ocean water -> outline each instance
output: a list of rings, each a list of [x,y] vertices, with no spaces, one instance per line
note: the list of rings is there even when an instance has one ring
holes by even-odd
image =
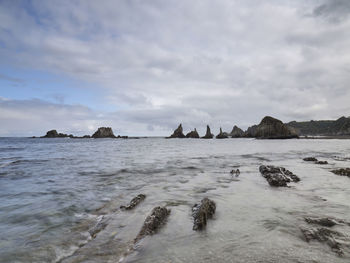
[[[327,244],[316,241],[306,242],[299,228],[310,227],[303,219],[308,216],[331,216],[350,222],[350,178],[335,175],[329,170],[340,167],[350,167],[350,140],[272,140],[234,139],[218,140],[149,138],[124,140],[112,139],[56,139],[0,138],[0,262],[320,262],[350,262],[350,251],[349,246],[350,226],[340,225],[332,228],[344,234],[343,246],[345,254],[339,257]],[[157,234],[145,238],[134,246],[133,241],[152,207],[166,205],[171,211],[167,223]],[[283,166],[300,177],[300,183],[293,183],[287,188],[272,188],[259,173],[259,167],[263,164]],[[203,232],[192,231],[193,221],[190,209],[204,197],[214,200],[217,205],[216,213]],[[148,197],[132,211],[122,211],[118,208],[141,192]],[[328,161],[329,165],[318,165],[301,160],[309,155]],[[105,226],[93,239],[88,232],[100,221],[105,222]],[[241,173],[238,177],[231,177],[230,170],[239,168]]]

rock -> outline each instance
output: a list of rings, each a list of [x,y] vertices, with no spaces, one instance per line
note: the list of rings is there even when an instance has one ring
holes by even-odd
[[[318,160],[314,157],[307,157],[302,159],[305,161],[312,162],[317,162]]]
[[[298,136],[296,132],[291,128],[286,125],[281,121],[272,117],[268,116],[267,116],[262,119],[256,130],[255,135],[254,137],[262,139],[283,139],[298,138]]]
[[[209,125],[207,125],[206,133],[204,137],[201,138],[205,139],[212,139],[214,136],[211,132]]]
[[[328,246],[335,252],[339,255],[343,255],[344,254],[342,250],[342,245],[339,241],[345,236],[340,233],[327,228],[321,227],[322,228],[309,229],[301,228],[301,230],[304,236],[306,241],[309,242],[312,240],[316,240],[323,243],[327,243]]]
[[[207,218],[208,219],[212,218],[215,213],[216,209],[216,205],[215,202],[207,198],[203,198],[205,199],[202,199],[200,204],[195,204],[192,209],[192,215],[194,219],[193,231],[194,230],[201,230],[206,227],[207,222]]]
[[[91,136],[89,135],[86,135],[82,136],[82,138],[91,138]]]
[[[333,173],[341,176],[345,176],[350,177],[350,168],[341,168],[339,169],[330,171],[333,172]]]
[[[143,238],[148,235],[152,235],[158,231],[166,222],[166,220],[170,213],[170,210],[165,207],[155,207],[152,211],[151,213],[146,219],[140,231],[135,240],[135,243],[142,239]]]
[[[299,177],[294,174],[288,170],[282,167],[260,165],[259,170],[262,175],[268,182],[271,186],[275,186],[277,187],[279,186],[286,187],[288,182],[296,182],[300,181]]]
[[[73,135],[69,135],[61,133],[58,133],[57,130],[51,130],[47,132],[46,135],[41,137],[42,138],[58,138],[73,137]]]
[[[229,135],[233,138],[239,138],[244,136],[244,131],[235,125],[232,130],[230,134]]]
[[[192,131],[186,134],[186,138],[200,138],[198,133],[195,127],[194,131]]]
[[[108,224],[108,219],[104,216],[103,215],[98,217],[98,220],[94,227],[93,227],[88,231],[92,238],[95,238],[97,234],[105,228]]]
[[[169,137],[167,138],[185,138],[185,134],[184,136],[183,131],[182,124],[180,124],[177,129],[174,130],[173,134]]]
[[[146,195],[142,194],[139,194],[139,195],[135,197],[130,201],[129,205],[125,206],[122,206],[119,208],[123,209],[128,210],[132,209],[138,205],[140,203],[146,198]]]
[[[316,161],[315,164],[324,165],[328,164],[328,162],[326,161]]]
[[[116,138],[116,136],[114,135],[111,127],[100,127],[92,136],[92,138]]]
[[[310,224],[316,224],[327,227],[331,227],[340,223],[344,223],[343,222],[339,222],[334,219],[326,217],[324,218],[312,218],[308,217],[304,219],[306,220],[305,221]]]
[[[245,137],[253,138],[256,137],[256,133],[258,126],[256,125],[252,125],[254,126],[248,127],[247,131],[245,131],[244,136]]]
[[[228,134],[224,132],[222,132],[222,128],[220,128],[220,132],[216,137],[216,139],[223,139],[228,138]]]

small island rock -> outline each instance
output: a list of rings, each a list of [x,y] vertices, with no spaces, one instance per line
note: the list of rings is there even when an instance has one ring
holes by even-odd
[[[215,137],[218,139],[223,139],[228,138],[228,134],[226,132],[222,132],[222,128],[220,128],[220,133]]]
[[[244,133],[244,131],[235,125],[232,130],[230,134],[229,135],[233,138],[238,138],[243,137]]]
[[[113,132],[111,127],[101,127],[90,137],[95,138],[116,138],[116,137]]]
[[[194,131],[192,131],[186,134],[186,138],[199,138],[199,135],[195,127]]]
[[[185,134],[184,136],[183,131],[182,124],[180,124],[177,129],[174,130],[173,134],[169,137],[167,138],[185,138]]]
[[[205,136],[201,137],[204,139],[212,139],[214,136],[211,132],[209,125],[207,125],[206,133]]]

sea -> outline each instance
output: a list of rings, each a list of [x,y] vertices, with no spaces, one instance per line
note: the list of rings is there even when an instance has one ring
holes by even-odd
[[[350,225],[346,223],[350,221],[350,178],[332,173],[333,169],[350,167],[350,140],[326,139],[259,140],[253,139],[169,139],[161,138],[113,139],[28,138],[0,138],[0,262],[187,262],[308,262],[313,263],[350,262]],[[341,255],[334,252],[328,243],[316,240],[306,241],[300,229],[321,227],[306,223],[306,217],[333,217],[346,222],[331,228],[342,235],[336,238],[345,254]],[[134,240],[141,228],[145,219],[155,206],[166,206],[171,212],[165,225],[156,233],[134,244]],[[302,179],[297,183],[290,183],[288,187],[271,187],[259,171],[259,165],[275,165],[284,167]],[[216,202],[216,212],[213,219],[208,220],[206,228],[201,231],[193,231],[192,207],[206,197]],[[122,211],[119,206],[128,204],[137,194],[146,194],[146,199],[132,210]],[[306,157],[314,157],[329,162],[323,165],[302,161]],[[229,171],[240,169],[240,175],[232,175]],[[98,231],[92,237],[91,230],[97,227]]]

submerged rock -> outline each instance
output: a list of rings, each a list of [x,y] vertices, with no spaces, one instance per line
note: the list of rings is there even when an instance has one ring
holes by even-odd
[[[216,139],[223,139],[228,138],[228,134],[226,132],[222,132],[222,128],[220,128],[220,132],[216,137]]]
[[[310,162],[316,162],[319,160],[314,157],[307,157],[302,159],[305,161]]]
[[[330,171],[333,172],[333,173],[341,176],[345,176],[350,177],[350,168],[341,168],[339,169],[334,170]]]
[[[260,165],[259,170],[262,175],[268,182],[271,186],[273,186],[280,187],[278,186],[286,187],[288,182],[296,182],[300,181],[299,177],[294,174],[290,171],[284,168],[285,167],[270,166]]]
[[[113,132],[111,127],[100,127],[92,136],[92,138],[116,138],[116,137]]]
[[[158,231],[166,222],[166,220],[170,213],[170,209],[168,209],[165,207],[155,207],[152,211],[150,215],[145,219],[143,226],[140,231],[135,240],[135,243],[142,239],[143,238],[148,235],[152,235]]]
[[[262,119],[262,120],[256,129],[254,137],[262,139],[283,139],[298,138],[298,136],[296,132],[291,128],[286,125],[281,121],[272,117],[268,116],[267,116]]]
[[[342,249],[342,245],[340,241],[344,236],[344,235],[336,231],[328,229],[329,228],[320,227],[322,228],[313,228],[309,229],[301,228],[301,230],[303,234],[306,241],[309,242],[312,240],[316,240],[323,243],[327,243],[328,246],[335,252],[340,255],[343,255],[344,253]]]
[[[198,133],[195,127],[194,131],[192,131],[186,134],[186,138],[200,138]]]
[[[204,139],[212,139],[214,136],[211,132],[209,125],[207,125],[206,133],[205,136],[201,137]]]
[[[235,125],[232,130],[230,134],[229,135],[233,138],[239,138],[244,136],[244,131]]]
[[[146,198],[146,195],[142,194],[139,194],[139,195],[135,197],[130,201],[129,205],[125,206],[120,206],[121,209],[130,210],[137,206],[140,203]]]
[[[108,219],[104,216],[100,216],[99,215],[98,220],[94,227],[93,227],[88,231],[92,238],[95,238],[97,234],[105,228],[108,224]]]
[[[331,218],[326,217],[324,218],[311,218],[307,217],[306,219],[305,217],[305,221],[310,224],[316,224],[327,227],[331,227],[339,223],[335,220]]]
[[[201,230],[206,227],[207,222],[207,218],[208,219],[212,218],[215,213],[216,209],[216,205],[215,202],[207,198],[203,198],[205,199],[202,199],[200,204],[195,204],[192,209],[192,215],[194,219],[193,231],[194,230]]]
[[[184,136],[183,131],[182,124],[180,124],[177,129],[174,130],[173,134],[169,137],[167,138],[185,138],[185,134]]]
[[[315,164],[324,165],[328,164],[328,162],[326,161],[316,161]]]

